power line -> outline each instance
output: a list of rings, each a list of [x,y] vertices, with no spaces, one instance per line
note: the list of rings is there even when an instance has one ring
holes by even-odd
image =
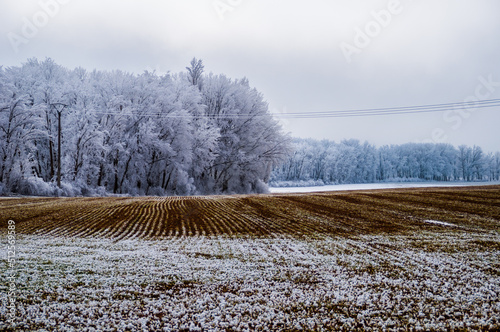
[[[316,118],[339,117],[348,117],[371,116],[388,115],[426,113],[433,112],[440,112],[452,110],[463,109],[487,108],[500,106],[500,99],[492,99],[490,100],[486,100],[478,101],[473,104],[461,103],[451,103],[414,106],[399,107],[383,108],[363,109],[340,111],[312,112],[283,113],[279,114],[274,113],[275,116],[286,118]]]
[[[471,103],[460,102],[399,107],[361,109],[337,111],[307,112],[275,113],[251,114],[224,114],[212,115],[208,114],[196,115],[181,115],[169,113],[155,112],[137,112],[133,113],[127,112],[98,112],[98,115],[137,116],[161,118],[191,118],[226,119],[235,119],[273,116],[278,118],[291,119],[310,119],[333,118],[365,117],[370,116],[413,114],[450,111],[464,109],[479,109],[496,107],[500,107],[500,99],[492,99],[488,100],[481,100]]]

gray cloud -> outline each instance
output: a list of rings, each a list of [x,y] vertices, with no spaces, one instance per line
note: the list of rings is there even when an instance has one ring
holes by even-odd
[[[354,45],[357,28],[364,30],[376,20],[374,14],[389,9],[393,0],[379,1],[358,0],[354,1],[277,1],[247,0],[236,1],[218,0],[166,1],[72,0],[60,7],[28,42],[19,46],[19,52],[14,52],[7,36],[10,31],[22,36],[22,28],[26,19],[30,21],[43,9],[43,5],[57,0],[24,1],[4,0],[0,12],[0,65],[18,65],[30,57],[51,57],[67,67],[83,66],[89,69],[121,69],[138,73],[146,69],[182,71],[193,56],[203,58],[207,70],[237,78],[248,76],[251,84],[264,93],[272,110],[295,112],[337,110],[418,105],[461,101],[475,92],[479,77],[491,76],[500,83],[500,46],[497,41],[500,34],[500,3],[494,0],[468,1],[399,0],[400,14],[390,16],[390,22],[371,38],[368,46],[360,48],[348,64],[340,47],[342,42]],[[429,139],[436,128],[443,129],[451,144],[478,144],[489,150],[499,150],[500,138],[495,125],[500,122],[499,109],[483,109],[472,113],[457,130],[439,114],[391,116],[341,119],[291,120],[286,123],[285,129],[294,135],[330,139],[357,138],[379,144],[399,143]],[[488,98],[500,98],[500,88],[496,88]],[[222,13],[213,6],[223,4],[227,10]]]

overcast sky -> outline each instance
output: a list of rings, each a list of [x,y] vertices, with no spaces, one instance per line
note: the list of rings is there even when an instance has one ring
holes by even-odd
[[[274,113],[333,111],[461,102],[469,98],[488,99],[500,98],[500,1],[496,0],[400,0],[308,0],[2,0],[0,6],[0,66],[18,66],[31,57],[42,59],[50,57],[63,66],[70,68],[81,66],[88,69],[118,69],[138,73],[147,70],[179,72],[184,70],[194,56],[204,61],[206,72],[223,73],[233,78],[248,77],[251,85],[261,91]],[[282,120],[285,131],[300,137],[326,138],[336,140],[355,138],[379,145],[432,140],[454,144],[480,145],[487,151],[500,151],[500,107],[461,112],[318,119]]]

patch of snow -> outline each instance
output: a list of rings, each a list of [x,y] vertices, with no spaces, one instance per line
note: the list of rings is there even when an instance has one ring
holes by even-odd
[[[434,224],[440,225],[444,226],[457,227],[456,225],[449,223],[440,221],[432,220],[424,220],[424,222]]]
[[[410,182],[406,183],[402,182],[400,183],[378,183],[356,184],[328,185],[324,186],[302,187],[273,187],[269,188],[271,193],[310,193],[315,192],[338,191],[367,190],[386,189],[418,188],[441,187],[458,187],[477,186],[496,185],[500,185],[500,182]]]

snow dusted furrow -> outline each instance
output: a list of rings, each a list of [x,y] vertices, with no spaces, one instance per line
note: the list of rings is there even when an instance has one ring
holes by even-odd
[[[155,201],[150,201],[147,205],[148,208],[142,211],[141,219],[137,223],[139,226],[135,232],[130,238],[139,238],[143,236],[145,239],[149,239],[150,230],[155,230],[155,220],[159,219],[157,213],[157,209],[158,203]]]
[[[227,199],[222,201],[221,208],[215,211],[218,211],[217,215],[217,219],[216,223],[224,224],[224,228],[229,229],[232,234],[246,233],[252,233],[257,234],[261,229],[265,229],[265,227],[257,227],[260,229],[256,229],[255,224],[259,222],[252,219],[252,216],[247,215],[243,209],[242,211],[242,205],[238,202],[232,199]],[[218,234],[225,234],[223,232]],[[232,216],[231,218],[228,216]]]
[[[111,227],[110,228],[110,223],[113,222],[115,227],[118,229],[121,222],[117,219],[122,219],[121,216],[125,214],[127,209],[128,204],[121,204],[117,203],[111,206],[106,206],[99,208],[97,212],[92,215],[91,222],[99,229],[92,234],[93,228],[89,227],[88,229],[88,233],[83,234],[80,236],[87,236],[87,234],[91,234],[96,238],[110,236],[113,231]]]
[[[19,236],[17,243],[18,252],[16,304],[16,330],[80,331],[85,330],[164,330],[256,331],[283,330],[422,330],[447,331],[451,330],[492,331],[500,328],[500,264],[500,235],[496,233],[423,233],[408,235],[368,235],[350,238],[325,236],[310,238],[275,237],[271,238],[182,236],[152,241],[135,239],[116,242],[111,239],[55,238],[35,236]],[[7,329],[4,304],[0,310],[0,330]],[[130,229],[128,234],[134,234],[139,229]]]
[[[217,204],[218,203],[213,200],[211,200],[207,199],[200,202],[201,208],[204,211],[210,211],[210,214],[205,212],[205,219],[202,225],[201,224],[202,231],[202,235],[209,236],[217,234],[218,232],[217,226],[215,225],[214,218],[214,211],[218,210]]]
[[[161,224],[163,224],[162,210],[161,205],[162,207],[161,201],[155,200],[154,203],[154,207],[152,211],[152,215],[150,216],[149,217],[149,223],[150,227],[147,228],[146,233],[146,239],[149,239],[160,238],[161,228],[162,230]]]
[[[23,234],[55,236],[100,238],[105,237],[117,240],[138,238],[148,240],[161,239],[168,236],[216,236],[221,235],[233,237],[246,236],[296,236],[335,235],[344,236],[378,234],[409,234],[423,230],[463,232],[492,231],[499,228],[500,213],[499,186],[486,186],[469,189],[447,188],[396,190],[365,192],[271,195],[253,195],[200,197],[172,197],[102,198],[22,199],[13,204],[12,200],[0,201],[0,214],[16,221],[16,229]],[[0,231],[6,227],[4,222],[0,227]]]

